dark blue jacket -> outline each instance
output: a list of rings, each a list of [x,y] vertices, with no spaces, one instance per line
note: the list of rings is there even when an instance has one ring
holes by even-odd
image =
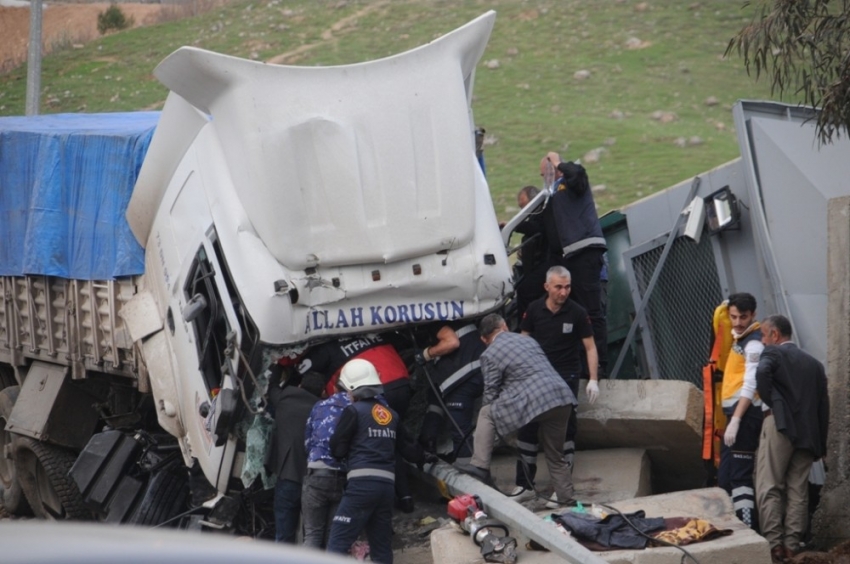
[[[469,322],[453,328],[460,342],[459,348],[451,353],[437,358],[434,362],[434,371],[435,382],[438,386],[442,395],[445,396],[471,377],[480,375],[480,363],[479,358],[486,348],[474,323]]]
[[[344,410],[330,443],[331,451],[335,457],[347,460],[348,479],[370,479],[382,481],[395,482],[395,463],[397,450],[406,458],[413,462],[420,462],[423,455],[420,447],[407,439],[397,413],[388,407],[382,396],[374,398],[358,400]]]
[[[586,172],[582,166],[571,162],[558,164],[558,168],[564,175],[556,186],[547,206],[548,213],[544,210],[544,222],[548,223],[547,232],[553,231],[557,233],[556,244],[552,240],[550,235],[550,248],[556,247],[564,257],[569,257],[588,248],[597,248],[606,249],[607,245],[601,227]]]

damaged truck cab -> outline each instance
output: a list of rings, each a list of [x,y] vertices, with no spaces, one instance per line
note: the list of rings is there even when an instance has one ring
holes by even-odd
[[[154,75],[170,89],[126,209],[126,222],[144,253],[144,272],[100,282],[57,277],[46,271],[0,269],[6,304],[0,311],[0,377],[8,391],[0,394],[0,422],[5,422],[0,476],[9,504],[45,517],[96,518],[109,521],[158,524],[178,516],[188,506],[207,508],[198,519],[217,527],[234,527],[249,502],[243,492],[257,488],[264,443],[261,437],[267,369],[284,356],[295,357],[314,343],[341,337],[372,334],[435,321],[477,317],[502,305],[511,292],[510,269],[485,179],[475,155],[474,127],[470,107],[475,67],[484,50],[496,15],[491,12],[423,47],[386,59],[344,66],[315,68],[262,64],[184,46],[159,64]],[[58,336],[64,349],[51,352],[30,340],[39,334]],[[61,439],[62,431],[74,428],[73,439]],[[45,473],[58,455],[63,463]]]

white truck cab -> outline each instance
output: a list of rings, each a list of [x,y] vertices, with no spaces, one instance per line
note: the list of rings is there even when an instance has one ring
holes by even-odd
[[[476,158],[471,103],[476,64],[484,51],[496,15],[492,11],[427,45],[381,60],[335,67],[295,67],[261,63],[187,47],[176,50],[157,67],[154,74],[170,90],[125,214],[134,236],[144,249],[144,274],[133,278],[131,296],[113,321],[141,363],[124,371],[139,394],[149,394],[157,425],[175,440],[184,467],[191,468],[193,500],[215,507],[235,489],[248,487],[254,474],[245,470],[246,450],[256,447],[246,430],[263,418],[264,373],[283,356],[296,357],[312,344],[336,338],[377,333],[431,322],[476,318],[503,305],[512,292],[510,268],[484,174]],[[150,479],[126,470],[137,481],[107,488],[103,477],[109,468],[138,468],[133,457],[148,455],[161,440],[123,448],[127,433],[108,426],[85,447],[72,472],[86,506],[107,520],[126,520],[140,497],[150,498]],[[16,371],[22,384],[19,402],[26,403],[28,359],[17,358]],[[10,417],[30,421],[47,415],[24,414],[22,407]],[[154,469],[166,458],[157,455],[145,467]],[[24,426],[16,427],[31,440],[40,440]],[[98,483],[111,492],[98,498]],[[16,435],[6,441],[13,451]]]

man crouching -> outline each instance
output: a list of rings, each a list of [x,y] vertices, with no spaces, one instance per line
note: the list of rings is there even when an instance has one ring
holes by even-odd
[[[484,381],[483,399],[474,436],[474,452],[469,465],[455,465],[460,469],[488,482],[490,477],[490,466],[496,434],[505,437],[531,422],[538,423],[546,460],[558,500],[569,505],[574,493],[570,469],[565,459],[563,450],[567,424],[571,411],[577,403],[575,396],[547,359],[539,344],[531,337],[510,332],[503,318],[497,314],[489,314],[480,322],[479,331],[488,349],[479,357]]]

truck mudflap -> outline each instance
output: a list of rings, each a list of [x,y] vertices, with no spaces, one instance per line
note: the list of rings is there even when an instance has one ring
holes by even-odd
[[[176,519],[188,509],[188,475],[177,445],[170,441],[160,445],[155,437],[144,433],[130,434],[115,430],[109,430],[94,435],[79,456],[70,471],[70,475],[81,492],[85,505],[101,521],[112,523],[127,523],[153,526],[178,523]]]

